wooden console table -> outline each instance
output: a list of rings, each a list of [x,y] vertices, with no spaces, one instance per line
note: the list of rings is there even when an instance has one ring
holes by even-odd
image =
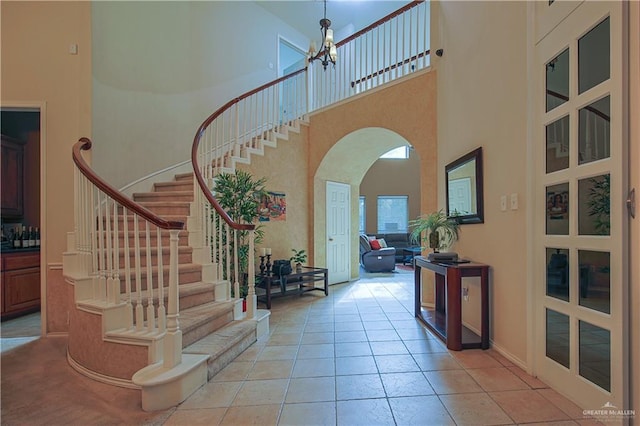
[[[279,276],[269,272],[259,277],[259,281],[256,290],[258,301],[264,301],[266,305],[267,309],[271,309],[271,298],[302,293],[315,290],[324,291],[325,295],[328,295],[328,269],[302,266],[301,272],[293,272],[287,275]],[[316,282],[322,282],[322,287],[316,287]]]
[[[424,322],[429,329],[445,342],[448,349],[456,351],[475,348],[489,349],[489,310],[488,265],[475,263],[445,263],[431,262],[421,256],[415,256],[415,316]],[[481,277],[481,336],[478,335],[462,325],[462,314],[461,281],[463,277]],[[422,285],[421,272],[422,267],[435,272],[435,309],[428,309],[421,306]]]

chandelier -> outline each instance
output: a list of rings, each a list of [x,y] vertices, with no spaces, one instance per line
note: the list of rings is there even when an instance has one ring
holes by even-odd
[[[316,48],[315,41],[311,41],[311,42],[308,54],[309,57],[308,62],[310,63],[315,60],[320,60],[325,71],[329,63],[333,64],[335,66],[337,58],[337,49],[333,39],[333,30],[330,29],[331,21],[326,18],[326,0],[324,0],[324,17],[319,21],[322,39],[321,49],[316,52]]]

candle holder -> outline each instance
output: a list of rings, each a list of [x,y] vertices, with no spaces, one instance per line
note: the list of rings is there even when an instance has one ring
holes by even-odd
[[[271,254],[267,254],[266,257],[267,258],[266,265],[266,271],[267,275],[270,275],[271,273],[271,269],[272,265],[271,260]]]
[[[264,260],[266,256],[261,256],[263,255],[259,256],[260,260],[260,266],[259,264],[260,274],[262,276],[264,276],[265,270],[266,268]]]

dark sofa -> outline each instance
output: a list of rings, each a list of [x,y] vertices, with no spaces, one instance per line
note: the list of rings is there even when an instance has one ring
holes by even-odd
[[[378,249],[372,249],[367,236],[365,235],[360,235],[359,239],[360,253],[360,262],[364,269],[369,272],[387,272],[395,270],[396,256],[396,249],[391,247]]]
[[[372,234],[378,239],[384,239],[388,247],[392,247],[396,249],[395,258],[396,263],[402,263],[406,255],[402,249],[412,247],[417,247],[420,245],[412,242],[410,237],[410,233],[386,233],[384,234]]]

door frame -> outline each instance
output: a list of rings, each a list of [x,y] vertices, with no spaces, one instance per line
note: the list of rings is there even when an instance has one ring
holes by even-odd
[[[40,216],[39,223],[41,235],[40,260],[40,310],[41,316],[40,327],[41,325],[40,335],[43,337],[47,335],[47,294],[46,279],[48,270],[47,251],[47,225],[46,208],[47,181],[44,177],[46,176],[46,121],[46,101],[3,101],[0,104],[0,110],[32,112],[39,112],[40,128],[40,139],[39,143],[40,147],[40,192],[39,196],[40,200]]]
[[[540,278],[539,258],[536,251],[540,249],[540,242],[545,237],[540,235],[541,229],[536,219],[539,212],[539,202],[530,202],[527,211],[527,238],[532,242],[527,254],[527,308],[528,312],[527,317],[527,371],[534,376],[540,375],[539,351],[536,347],[541,331],[540,311],[545,305],[541,291],[536,285],[536,277]],[[527,132],[528,136],[527,154],[530,159],[539,154],[535,147],[541,143],[536,139],[540,133],[535,127],[544,122],[544,113],[540,112],[541,105],[538,91],[545,86],[538,74],[537,50],[540,41],[547,37],[551,30],[544,34],[536,34],[535,19],[530,19],[527,30],[530,43],[527,50],[527,61],[532,74],[527,93],[530,107]],[[621,148],[623,152],[622,157],[630,151],[629,134],[629,95],[628,40],[629,30],[627,20],[628,5],[623,4],[621,12],[621,27],[611,31],[612,43],[615,43],[614,38],[622,38],[622,62],[614,66],[620,67],[621,89],[619,98],[621,105]],[[628,408],[630,387],[628,378],[630,353],[629,307],[622,303],[623,312],[619,313],[622,317],[622,366],[611,367],[612,379],[621,369],[626,377],[622,384],[622,403]],[[628,289],[631,277],[629,262],[628,263],[632,240],[624,235],[628,235],[630,218],[625,207],[621,213],[616,216],[621,222],[619,226],[622,230],[621,254],[622,258],[621,283],[621,291],[628,297]],[[539,188],[543,183],[538,177],[536,166],[541,167],[541,162],[528,162],[527,174],[528,178],[527,189],[528,199],[535,200],[539,195]],[[611,192],[611,203],[621,204],[615,194],[625,197],[630,186],[629,166],[621,159],[623,169],[621,173],[623,180],[618,187]],[[531,2],[528,7],[528,15],[537,18],[536,13],[539,12],[540,4]],[[567,13],[565,17],[578,11],[579,6]],[[611,78],[613,75],[614,58],[612,58]],[[597,410],[599,406],[582,407]],[[612,353],[611,363],[617,362]],[[572,344],[575,344],[574,336]]]

